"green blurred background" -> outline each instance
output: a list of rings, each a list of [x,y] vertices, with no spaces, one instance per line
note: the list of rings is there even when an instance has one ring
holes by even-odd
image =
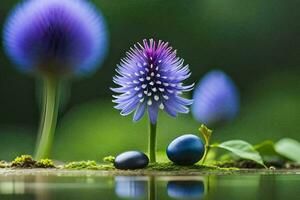
[[[147,144],[147,116],[140,123],[132,123],[132,117],[122,117],[113,107],[109,87],[113,86],[112,79],[116,65],[132,44],[145,38],[161,39],[170,42],[172,46],[178,49],[178,55],[184,58],[193,73],[187,83],[197,82],[209,70],[218,68],[223,70],[233,78],[241,93],[241,111],[236,120],[220,128],[210,127],[215,129],[214,141],[219,141],[240,138],[255,143],[265,139],[271,139],[276,140],[283,137],[289,137],[300,140],[300,67],[300,23],[299,2],[294,0],[254,0],[250,1],[230,0],[132,0],[92,0],[101,10],[106,18],[110,34],[110,46],[109,53],[102,67],[93,76],[73,82],[69,102],[60,115],[58,129],[56,133],[52,157],[58,160],[80,160],[95,159],[99,160],[106,155],[113,155],[122,151],[131,149],[146,150]],[[0,159],[10,159],[20,154],[32,154],[35,146],[36,135],[40,114],[36,92],[37,88],[35,79],[15,71],[12,65],[4,54],[1,43],[0,60]],[[184,133],[197,133],[199,125],[190,115],[180,115],[176,120],[161,112],[158,127],[158,145],[160,150],[164,150],[167,144],[175,137]],[[18,1],[14,0],[2,0],[0,10],[0,25],[2,26],[9,11]]]

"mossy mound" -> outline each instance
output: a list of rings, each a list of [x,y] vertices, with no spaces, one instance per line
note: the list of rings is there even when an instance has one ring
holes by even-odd
[[[115,169],[113,165],[109,164],[104,164],[100,165],[98,164],[94,161],[81,161],[77,162],[71,162],[61,167],[64,169],[69,169],[82,170],[86,169],[91,170],[113,170]]]
[[[171,162],[164,162],[162,163],[153,163],[149,164],[149,166],[145,169],[153,171],[171,171],[188,170],[217,170],[222,168],[216,167],[218,166],[208,165],[202,165],[198,164],[187,166],[183,166],[177,165]]]
[[[55,168],[55,166],[52,160],[48,159],[40,159],[42,160],[37,161],[35,165],[35,167],[40,168]]]
[[[11,164],[11,167],[20,168],[34,168],[36,163],[35,159],[34,161],[33,158],[29,155],[22,155],[18,157],[13,160]]]
[[[55,168],[55,166],[52,160],[48,159],[42,159],[38,161],[34,160],[31,155],[23,155],[14,159],[11,163],[11,167],[16,168]]]
[[[115,159],[115,157],[113,156],[106,156],[108,157],[104,157],[103,160],[104,162],[109,163],[114,163]]]
[[[4,161],[0,161],[0,168],[9,168],[10,166],[10,164]]]
[[[58,167],[62,169],[83,170],[94,170],[115,171],[142,171],[146,172],[147,171],[152,172],[156,171],[159,172],[167,171],[165,172],[180,171],[207,171],[218,170],[222,171],[227,170],[235,170],[238,168],[223,168],[211,165],[199,165],[199,164],[188,166],[182,166],[176,165],[170,162],[154,163],[148,165],[145,169],[129,170],[119,170],[114,167],[113,164],[98,164],[94,161],[81,161],[77,162],[71,162],[65,165]]]

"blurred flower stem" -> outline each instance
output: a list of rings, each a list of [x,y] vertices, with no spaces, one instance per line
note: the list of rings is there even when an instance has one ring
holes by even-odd
[[[47,158],[49,157],[53,141],[53,139],[56,127],[58,114],[60,94],[60,84],[61,82],[58,77],[51,75],[45,75],[43,82],[43,98],[42,102],[43,108],[42,112],[41,117],[39,132],[36,148],[35,158],[38,159]]]
[[[149,157],[150,163],[155,163],[156,161],[156,137],[157,123],[153,124],[150,121],[149,126],[149,146],[148,144],[149,152]]]

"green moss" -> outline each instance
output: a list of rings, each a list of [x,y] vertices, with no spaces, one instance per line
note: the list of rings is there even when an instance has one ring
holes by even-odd
[[[40,159],[42,160],[37,161],[35,165],[35,167],[40,168],[55,168],[55,166],[52,160],[48,159]]]
[[[13,160],[11,164],[11,167],[16,168],[55,168],[55,166],[52,160],[48,159],[42,159],[38,161],[34,160],[31,155],[21,155]]]
[[[103,160],[105,162],[110,163],[114,163],[115,159],[115,157],[113,156],[106,156],[108,157],[104,157]]]
[[[257,169],[261,166],[249,161],[242,160],[230,161],[215,162],[210,165],[204,164],[206,165],[197,164],[189,166],[180,166],[175,164],[171,162],[164,162],[152,163],[144,169],[136,170],[126,170],[144,174],[150,173],[161,172],[171,172],[183,174],[187,174],[191,172],[198,172],[202,173],[211,172],[229,172],[237,170],[241,168],[248,169]],[[23,155],[18,157],[10,163],[4,161],[0,161],[0,168],[52,168],[56,168],[52,160],[48,159],[43,159],[36,161],[29,155]],[[57,166],[57,168],[62,169],[88,170],[97,170],[110,171],[121,172],[121,170],[117,170],[112,163],[114,162],[115,158],[112,156],[108,156],[102,160],[110,164],[99,164],[95,161],[87,161],[71,162],[65,165],[61,166]],[[287,169],[299,168],[299,165],[291,165],[288,167],[286,166]]]
[[[0,161],[0,168],[9,168],[11,165],[8,163],[4,161]]]
[[[36,163],[35,159],[34,161],[32,157],[33,156],[27,155],[22,155],[16,158],[12,161],[11,167],[20,168],[34,168]]]
[[[88,170],[113,170],[115,169],[113,165],[109,164],[98,164],[94,161],[79,161],[77,162],[71,162],[64,166],[62,167],[65,169],[70,169],[83,170],[87,169]]]
[[[146,169],[146,170],[153,171],[187,171],[185,170],[192,171],[190,170],[197,171],[205,171],[218,170],[223,171],[228,169],[226,169],[213,165],[203,165],[197,164],[189,166],[180,166],[175,164],[171,162],[165,162],[163,163],[157,163],[149,164],[149,165]],[[236,170],[236,168],[231,168],[228,170]]]
[[[113,165],[109,164],[99,164],[101,165],[97,165],[89,168],[89,169],[94,170],[106,170],[104,171],[116,170],[116,169]]]
[[[160,172],[166,171],[167,172],[182,172],[186,171],[188,172],[193,171],[197,172],[198,171],[226,171],[237,170],[237,168],[222,168],[217,166],[211,165],[202,165],[198,164],[190,166],[180,166],[170,162],[165,162],[161,163],[157,163],[149,164],[148,168],[137,170],[126,170],[129,171],[139,171],[143,173],[159,171]],[[118,170],[111,164],[98,164],[94,161],[80,161],[78,162],[71,162],[61,168],[65,169],[86,170],[100,170],[111,171]]]
[[[97,166],[97,163],[94,161],[80,161],[76,162],[71,162],[64,166],[63,168],[68,169],[88,169],[93,168]]]

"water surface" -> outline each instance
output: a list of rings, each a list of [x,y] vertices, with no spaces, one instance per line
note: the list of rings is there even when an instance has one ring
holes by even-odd
[[[260,199],[264,200],[268,199],[272,200],[283,199],[285,200],[300,199],[300,175],[220,175],[198,176],[165,176],[155,177],[140,176],[135,177],[127,176],[105,177],[76,177],[52,176],[13,176],[0,176],[0,200],[27,200],[31,199],[42,200],[78,199],[87,200],[109,200],[132,199],[155,200],[184,199],[203,199],[210,200],[214,199],[227,200],[248,200]]]

